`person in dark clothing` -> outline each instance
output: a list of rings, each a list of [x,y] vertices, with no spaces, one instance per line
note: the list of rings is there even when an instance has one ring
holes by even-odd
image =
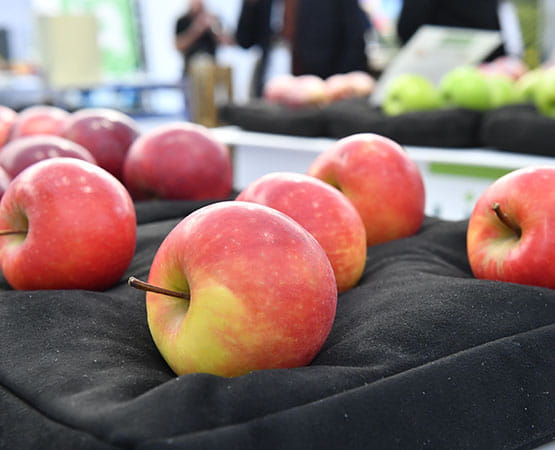
[[[206,54],[214,57],[219,43],[225,41],[225,37],[221,31],[219,20],[212,14],[206,10],[202,0],[190,0],[188,11],[177,19],[175,27],[175,48],[182,54],[184,63],[184,74],[186,73],[188,64],[193,56],[201,54]]]
[[[369,18],[359,5],[358,0],[244,0],[235,35],[236,41],[243,49],[258,45],[261,50],[261,57],[253,75],[256,95],[260,96],[263,88],[270,51],[277,40],[283,39],[289,44],[292,60],[292,75],[312,74],[325,78],[333,74],[354,71],[369,71],[366,50],[365,34],[370,28]]]
[[[422,25],[435,25],[500,31],[501,27],[498,12],[498,0],[467,0],[463,1],[443,0],[404,0],[397,23],[397,31],[400,42],[404,45]],[[488,56],[487,60],[491,60],[506,53],[503,45]]]

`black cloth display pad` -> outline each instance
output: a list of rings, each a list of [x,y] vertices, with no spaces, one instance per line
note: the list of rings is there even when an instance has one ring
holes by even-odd
[[[555,290],[473,279],[465,253],[466,223],[427,218],[420,232],[412,237],[369,248],[366,268],[358,286],[339,296],[335,323],[323,348],[310,366],[292,369],[265,370],[230,379],[201,373],[176,377],[162,359],[152,341],[146,323],[145,294],[126,286],[127,275],[146,279],[153,256],[167,233],[187,214],[206,203],[157,201],[137,204],[138,244],[133,262],[119,284],[104,292],[78,291],[13,291],[0,279],[0,347],[0,448],[5,449],[286,449],[528,449],[555,438]]]
[[[238,126],[246,130],[252,131],[308,137],[315,137],[327,135],[326,129],[325,118],[320,107],[292,108],[259,100],[254,100],[245,105],[230,104],[222,106],[218,111],[219,119],[223,122]]]
[[[333,103],[323,110],[326,120],[328,136],[335,138],[341,138],[355,133],[370,132],[379,134],[390,138],[403,145],[462,148],[478,146],[478,133],[480,125],[481,112],[458,108],[414,112],[406,113],[396,116],[385,116],[380,107],[371,106],[366,98],[357,98]]]
[[[488,147],[496,149],[503,149],[504,151],[545,156],[555,156],[555,122],[553,118],[541,115],[533,104],[529,104],[507,106],[490,111],[484,114],[480,132],[480,141],[483,147]]]
[[[385,116],[380,108],[370,105],[366,97],[360,97],[335,102],[323,107],[299,108],[295,109],[258,100],[242,105],[225,105],[220,110],[220,118],[225,123],[238,126],[244,130],[280,134],[310,137],[322,137],[341,138],[355,133],[372,132],[391,138],[404,145],[462,148],[479,146],[479,132],[482,113],[464,109],[447,109],[407,113],[397,116]]]

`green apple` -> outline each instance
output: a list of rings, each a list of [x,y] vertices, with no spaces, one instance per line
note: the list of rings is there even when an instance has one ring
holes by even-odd
[[[440,101],[444,107],[458,107],[479,110],[486,110],[491,107],[490,92],[490,88],[485,76],[474,66],[460,66],[450,71],[444,75],[440,81],[439,88]]]
[[[527,72],[518,79],[515,83],[515,88],[518,100],[524,103],[533,103],[536,89],[543,76],[545,73],[545,69],[541,68],[537,68]]]
[[[507,105],[516,103],[518,98],[514,81],[505,75],[490,75],[485,77],[489,88],[490,98],[490,108],[498,108]]]
[[[425,77],[417,74],[406,73],[395,77],[388,85],[386,89],[384,101],[382,107],[384,114],[391,116],[413,111],[428,110],[436,109],[439,105],[439,99],[437,91],[432,82]]]
[[[555,118],[555,70],[550,69],[545,71],[534,90],[534,102],[539,112],[546,116]]]

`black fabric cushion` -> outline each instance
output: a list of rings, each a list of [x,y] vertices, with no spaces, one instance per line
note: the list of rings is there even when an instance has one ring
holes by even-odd
[[[418,235],[370,248],[364,275],[358,286],[339,296],[336,320],[326,344],[310,366],[295,369],[259,371],[231,379],[204,374],[175,377],[160,356],[148,332],[143,293],[125,285],[128,274],[146,279],[151,261],[161,241],[184,215],[203,205],[203,203],[145,202],[137,206],[139,223],[137,252],[124,280],[106,292],[74,291],[13,291],[0,280],[0,349],[0,449],[104,449],[125,448],[148,449],[409,449],[530,449],[555,437],[555,292],[549,289],[473,279],[465,255],[466,222],[449,222],[428,218]]]
[[[533,104],[521,104],[503,107],[485,113],[480,130],[480,146],[518,153],[547,156],[555,156],[555,119],[540,114]]]
[[[406,113],[396,116],[386,116],[379,107],[371,106],[366,98],[357,98],[334,103],[327,107],[324,112],[326,119],[328,136],[336,138],[341,138],[355,133],[368,132],[377,133],[395,140],[403,145],[443,147],[448,148],[465,148],[477,146],[482,113],[475,111],[459,108],[412,112]]]
[[[293,108],[273,103],[266,102],[262,100],[254,100],[246,104],[231,104],[223,105],[219,110],[219,117],[222,122],[232,125],[236,125],[245,130],[251,131],[309,137],[318,137],[326,134],[324,117],[321,108],[315,107]]]

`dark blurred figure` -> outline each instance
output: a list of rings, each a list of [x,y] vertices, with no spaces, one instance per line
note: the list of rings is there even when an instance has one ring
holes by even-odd
[[[184,69],[184,74],[186,73],[188,65],[193,57],[197,55],[204,54],[214,57],[219,43],[228,43],[228,37],[222,32],[219,20],[216,16],[207,11],[202,0],[190,0],[188,10],[181,16],[177,19],[175,29],[175,47],[183,55]]]
[[[257,45],[261,50],[261,57],[254,74],[254,86],[255,95],[260,96],[263,89],[270,52],[277,40],[283,39],[287,42],[291,52],[292,75],[311,74],[326,78],[330,75],[358,70],[368,72],[365,36],[370,27],[370,21],[367,15],[356,0],[244,0],[236,31],[236,42],[245,49]]]
[[[404,0],[400,13],[397,25],[398,36],[402,44],[406,43],[418,29],[421,25],[434,25],[481,29],[488,30],[501,31],[498,8],[499,0],[466,0],[462,1],[454,0]],[[488,56],[487,60],[491,60],[506,53],[503,45]]]

